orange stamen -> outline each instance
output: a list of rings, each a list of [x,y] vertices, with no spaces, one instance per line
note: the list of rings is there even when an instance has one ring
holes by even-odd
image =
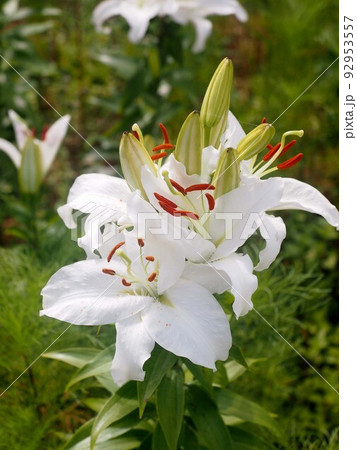
[[[185,189],[185,191],[186,193],[194,191],[205,190],[214,190],[215,188],[213,185],[205,183],[200,183],[202,184],[196,184],[192,185]]]
[[[113,256],[117,249],[118,250],[122,245],[124,245],[125,241],[121,242],[114,246],[112,250],[110,252],[107,258],[107,259],[108,264],[111,260]]]
[[[114,270],[110,269],[103,268],[102,271],[105,274],[111,275],[115,275],[117,273]]]
[[[154,257],[149,255],[150,256],[147,256],[144,258],[148,261],[153,262],[155,261],[155,258]]]
[[[272,146],[268,153],[263,157],[263,160],[266,161],[270,160],[280,148],[281,144],[280,142],[273,147]]]
[[[170,200],[161,195],[157,193],[154,193],[154,195],[158,201],[160,201],[167,204],[167,205],[172,207],[173,208],[177,208],[177,204],[176,204]]]
[[[297,141],[296,140],[292,140],[292,141],[285,145],[279,156],[280,157],[286,153]]]
[[[140,138],[138,132],[136,130],[132,130],[132,133],[137,140],[140,141]]]
[[[140,247],[144,247],[145,243],[144,245],[144,242],[142,238],[138,238],[137,240],[138,244]]]
[[[178,183],[175,181],[171,179],[170,180],[170,181],[173,187],[182,194],[185,195],[186,195],[185,189]]]
[[[163,158],[167,156],[167,152],[164,152],[151,156],[151,158],[153,161]]]
[[[154,281],[157,275],[157,274],[158,273],[154,272],[148,277],[148,281],[150,282]]]
[[[173,145],[169,143],[165,143],[154,147],[152,150],[154,152],[155,152],[168,149],[169,150],[174,148],[174,145]]]
[[[162,209],[172,215],[174,215],[175,208],[174,208],[166,203],[166,202],[159,201],[159,205],[163,208]]]
[[[264,116],[261,122],[262,124],[265,123],[266,123],[266,119]]]
[[[160,122],[159,126],[163,135],[164,141],[167,145],[170,142],[167,130],[165,126],[161,123]]]
[[[180,210],[176,210],[176,209],[173,211],[174,215],[181,216],[189,217],[190,218],[194,220],[198,220],[199,218],[199,216],[197,214],[190,211]]]
[[[215,205],[215,201],[214,197],[210,194],[209,193],[205,193],[206,198],[207,198],[209,209],[211,212],[214,209]]]
[[[304,154],[300,153],[298,154],[286,161],[276,166],[280,170],[284,170],[292,167],[295,165],[302,159],[303,155]]]
[[[273,148],[273,145],[269,144],[268,144],[266,148],[270,149],[269,150]]]
[[[127,287],[131,286],[131,283],[126,281],[123,277],[122,280],[121,279],[123,285]]]

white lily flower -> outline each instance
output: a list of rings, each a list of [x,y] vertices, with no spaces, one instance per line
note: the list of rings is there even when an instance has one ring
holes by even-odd
[[[24,151],[27,142],[33,142],[40,152],[40,162],[41,172],[39,175],[42,181],[53,162],[66,133],[70,119],[69,115],[63,116],[47,129],[44,128],[41,139],[37,139],[22,118],[14,111],[10,109],[9,116],[14,129],[17,147],[6,140],[0,138],[0,150],[3,150],[12,160],[16,168],[19,170],[21,166],[23,158],[26,152]]]
[[[144,380],[143,365],[150,356],[156,342],[162,347],[178,356],[186,357],[196,364],[215,369],[215,361],[227,359],[232,342],[229,324],[225,314],[212,292],[224,292],[227,288],[227,281],[217,274],[211,273],[193,277],[190,268],[183,267],[181,277],[164,290],[158,286],[158,277],[164,264],[175,265],[175,254],[167,248],[168,257],[163,261],[157,256],[157,247],[148,240],[137,239],[131,232],[124,234],[124,241],[118,243],[109,254],[106,261],[102,259],[90,259],[64,267],[54,274],[42,291],[43,301],[43,309],[40,314],[78,325],[102,325],[115,323],[117,332],[116,350],[111,369],[114,380],[120,386],[130,380]]]
[[[107,0],[100,3],[93,12],[93,21],[97,30],[107,33],[110,32],[110,28],[103,26],[104,22],[115,16],[122,16],[128,23],[130,27],[129,36],[130,41],[135,43],[141,40],[144,36],[147,30],[150,20],[156,16],[169,16],[173,21],[182,25],[192,22],[196,31],[196,40],[193,47],[193,52],[201,52],[205,47],[206,41],[212,30],[212,24],[206,17],[213,15],[229,15],[233,14],[239,20],[243,22],[247,20],[248,16],[243,7],[235,0],[222,0],[218,3],[212,0],[115,0]]]

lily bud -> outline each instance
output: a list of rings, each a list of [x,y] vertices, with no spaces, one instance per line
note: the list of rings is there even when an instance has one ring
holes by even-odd
[[[119,155],[123,174],[131,190],[139,189],[144,198],[147,199],[141,180],[142,172],[142,167],[146,166],[152,173],[156,175],[156,168],[149,154],[146,149],[138,139],[132,133],[125,132],[122,137],[119,149]]]
[[[186,119],[179,133],[174,154],[177,160],[185,165],[187,173],[189,175],[201,173],[201,160],[202,156],[201,135],[201,129],[199,113],[194,110]]]
[[[237,151],[240,160],[244,160],[249,159],[266,149],[267,146],[271,141],[275,134],[275,128],[270,124],[266,123],[262,123],[246,135],[239,143],[237,147]]]
[[[40,186],[42,179],[43,172],[42,163],[42,159],[41,150],[38,144],[36,144],[33,137],[28,137],[22,150],[20,167],[18,172],[20,188],[23,193],[29,194],[33,194],[37,192]]]
[[[229,148],[224,150],[219,159],[216,171],[215,172],[211,184],[215,186],[214,196],[217,198],[228,192],[229,192],[238,187],[240,182],[240,162],[238,154],[236,149],[232,148]]]
[[[206,129],[210,129],[215,126],[221,121],[222,117],[228,114],[230,102],[230,97],[233,80],[233,66],[232,62],[229,58],[225,58],[220,64],[216,70],[210,82],[203,100],[200,117],[202,125]]]

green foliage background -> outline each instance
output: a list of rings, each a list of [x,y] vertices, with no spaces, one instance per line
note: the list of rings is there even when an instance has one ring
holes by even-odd
[[[235,70],[232,109],[248,132],[264,117],[275,124],[278,134],[288,129],[305,129],[305,137],[295,146],[304,153],[303,162],[287,174],[315,186],[337,205],[338,143],[338,65],[334,64],[292,105],[294,101],[338,56],[338,4],[332,0],[243,1],[251,19],[243,25],[231,17],[213,18],[214,30],[203,53],[194,56],[189,50],[195,35],[191,26],[182,28],[165,20],[153,20],[145,41],[135,46],[126,40],[127,24],[121,19],[112,20],[113,32],[108,36],[96,34],[90,20],[92,11],[97,2],[93,0],[48,1],[45,8],[59,8],[55,11],[44,10],[43,1],[23,0],[20,5],[31,9],[31,14],[8,23],[2,15],[1,54],[62,114],[71,113],[73,127],[112,164],[119,169],[117,150],[119,134],[136,121],[150,134],[159,136],[157,124],[164,121],[173,137],[188,113],[198,107],[213,71],[224,55],[233,59]],[[1,248],[0,294],[1,390],[5,388],[66,328],[66,324],[37,316],[41,304],[40,291],[52,273],[62,266],[84,257],[57,217],[55,209],[65,201],[68,190],[75,177],[83,172],[112,171],[79,135],[70,131],[43,188],[40,205],[35,213],[40,224],[41,240],[35,245],[27,245],[17,228],[24,213],[17,204],[16,172],[5,155],[0,152]],[[257,311],[336,388],[338,355],[337,233],[320,218],[306,213],[284,213],[288,232],[279,260],[259,276],[259,289],[253,299]],[[258,362],[237,380],[234,389],[274,413],[285,439],[284,449],[337,449],[337,418],[338,396],[257,313],[252,312],[233,324],[234,339],[247,358],[260,358]],[[63,440],[94,414],[75,391],[63,392],[73,370],[58,362],[40,359],[0,399],[0,448],[42,449],[59,448]],[[58,116],[4,61],[0,61],[0,137],[14,139],[6,110],[13,108],[38,130],[46,123],[52,123]],[[100,347],[113,342],[113,331],[108,326],[97,335],[97,328],[71,327],[52,348],[82,345]],[[164,97],[157,92],[164,82],[172,87]]]

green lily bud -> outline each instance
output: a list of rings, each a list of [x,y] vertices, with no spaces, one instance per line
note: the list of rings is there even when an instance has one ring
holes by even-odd
[[[233,81],[233,66],[232,62],[229,58],[225,58],[220,64],[216,70],[210,82],[203,100],[200,117],[202,125],[206,129],[210,129],[219,124],[223,116],[227,116],[229,110],[231,89]]]
[[[193,111],[186,119],[180,130],[177,140],[176,147],[174,153],[176,159],[185,165],[187,173],[189,175],[201,173],[201,160],[202,156],[201,135],[201,128],[199,114],[197,111]]]
[[[262,123],[246,135],[239,143],[237,147],[237,150],[240,160],[244,160],[249,159],[256,155],[266,148],[271,141],[275,134],[275,128],[270,124],[266,123]]]
[[[42,163],[42,159],[41,150],[38,144],[36,144],[34,138],[30,137],[26,140],[21,153],[21,162],[18,174],[19,178],[20,189],[24,193],[29,194],[33,194],[37,192],[41,184],[43,172]]]
[[[240,182],[240,163],[238,154],[236,149],[232,148],[229,148],[224,150],[219,159],[216,171],[215,172],[211,184],[215,186],[214,196],[217,198],[228,192],[229,192],[238,187]]]
[[[121,139],[119,150],[119,155],[123,174],[131,190],[139,189],[143,197],[147,199],[141,180],[142,173],[141,173],[143,165],[144,166],[148,167],[151,172],[156,175],[156,168],[148,152],[141,142],[131,133],[125,132]]]

